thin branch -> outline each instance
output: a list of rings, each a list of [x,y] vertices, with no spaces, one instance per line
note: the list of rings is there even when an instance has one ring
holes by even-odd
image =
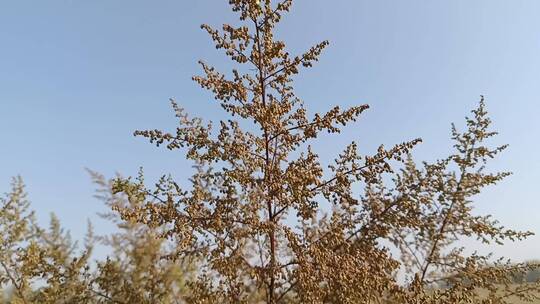
[[[422,263],[421,263],[419,258],[416,253],[411,247],[404,237],[401,234],[397,233],[398,236],[402,241],[405,246],[408,250],[411,255],[414,259],[419,269],[422,267]]]
[[[351,169],[345,172],[339,173],[337,173],[334,177],[319,185],[311,189],[312,192],[324,187],[330,184],[339,178],[347,175],[352,174],[365,169],[374,165],[381,161],[389,158],[388,156],[384,156],[374,160],[372,164],[366,164],[360,167]]]
[[[90,289],[90,291],[98,296],[102,297],[114,303],[121,304],[125,304],[125,302],[120,301],[116,300],[109,296],[93,289]]]
[[[427,257],[425,261],[425,265],[423,267],[420,279],[420,283],[423,283],[429,267],[433,262],[432,260],[437,248],[438,244],[445,232],[445,229],[450,219],[451,212],[453,211],[453,208],[458,201],[454,198],[451,203],[449,207],[447,208],[445,216],[431,248]],[[461,184],[463,180],[465,173],[465,169],[461,169],[461,175],[459,181],[457,185],[455,194],[461,191]]]
[[[11,274],[8,268],[3,261],[0,261],[0,263],[7,275],[10,280],[14,286],[17,292],[17,293],[23,302],[23,303],[28,304],[28,303],[23,294],[22,287],[19,285],[18,285],[16,280]]]

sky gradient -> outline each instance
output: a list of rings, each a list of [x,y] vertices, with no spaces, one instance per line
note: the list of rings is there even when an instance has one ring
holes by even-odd
[[[192,114],[216,121],[225,117],[210,95],[189,79],[200,71],[197,61],[201,59],[228,71],[231,66],[222,53],[216,51],[207,35],[198,28],[202,22],[215,26],[236,21],[225,0],[178,1],[104,0],[59,0],[37,1],[0,1],[0,139],[2,143],[0,162],[0,190],[8,192],[10,176],[21,174],[27,184],[31,200],[41,222],[45,223],[49,212],[56,212],[64,225],[77,239],[86,231],[85,220],[90,217],[95,223],[97,232],[105,232],[111,227],[95,218],[95,212],[104,210],[101,203],[92,198],[93,188],[84,167],[112,176],[116,172],[133,176],[142,165],[150,182],[163,173],[171,173],[182,181],[192,170],[181,153],[156,148],[131,134],[137,129],[172,129],[176,123],[168,99],[173,97]],[[425,142],[415,150],[416,160],[432,160],[446,156],[450,146],[450,122],[463,126],[463,117],[476,106],[480,95],[485,95],[488,110],[500,135],[494,140],[494,144],[510,143],[510,148],[490,166],[494,169],[514,171],[513,175],[498,186],[489,188],[478,197],[477,212],[492,214],[506,226],[540,232],[540,161],[537,155],[540,150],[540,106],[538,100],[540,93],[540,1],[479,0],[423,1],[297,0],[278,29],[278,38],[287,41],[291,53],[297,53],[324,39],[330,40],[330,45],[314,68],[302,71],[296,82],[297,93],[312,112],[327,110],[335,105],[348,106],[368,103],[371,107],[356,124],[349,127],[340,136],[324,137],[315,147],[323,160],[335,156],[351,140],[357,141],[361,150],[369,154],[381,143],[387,146],[420,136]],[[520,260],[540,257],[540,236],[509,246],[491,248],[494,252]]]

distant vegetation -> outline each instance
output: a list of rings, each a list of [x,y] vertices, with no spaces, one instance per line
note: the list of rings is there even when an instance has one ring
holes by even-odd
[[[540,279],[540,265],[540,261],[533,261],[528,262],[536,267],[524,273],[516,275],[513,280],[515,284],[524,282],[531,283],[538,282]]]

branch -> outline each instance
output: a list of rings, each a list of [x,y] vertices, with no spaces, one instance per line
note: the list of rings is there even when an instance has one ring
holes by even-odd
[[[10,280],[14,286],[17,292],[17,293],[23,302],[23,303],[28,304],[28,303],[24,296],[20,285],[18,285],[16,280],[15,279],[11,274],[8,268],[3,261],[0,261],[0,263],[7,275]]]
[[[344,176],[355,173],[355,172],[363,170],[373,165],[378,163],[378,162],[383,160],[388,159],[388,156],[384,156],[377,159],[371,164],[366,164],[358,168],[354,168],[349,170],[345,172],[336,174],[334,177],[323,183],[311,189],[312,192],[324,187],[328,185],[338,179],[339,177]]]
[[[93,289],[90,289],[90,291],[98,296],[102,297],[114,303],[121,304],[125,304],[125,302],[120,301],[116,300],[109,296]]]
[[[428,255],[425,261],[425,264],[422,269],[422,275],[421,273],[420,283],[423,283],[429,267],[433,262],[432,260],[436,250],[438,244],[442,237],[445,232],[446,227],[450,218],[450,215],[456,203],[455,197],[452,202],[448,208],[443,221],[432,246]],[[463,169],[461,175],[461,176],[459,181],[457,185],[456,192],[461,191],[461,184],[465,173]]]

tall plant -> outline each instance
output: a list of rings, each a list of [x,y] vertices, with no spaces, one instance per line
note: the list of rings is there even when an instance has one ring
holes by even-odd
[[[223,25],[219,31],[206,24],[201,27],[238,67],[225,75],[201,60],[203,74],[193,78],[201,87],[210,91],[229,117],[215,127],[202,119],[189,116],[176,102],[172,103],[179,125],[173,133],[156,130],[136,131],[135,135],[146,137],[158,146],[185,151],[187,159],[192,160],[197,170],[185,185],[165,176],[151,190],[142,183],[128,179],[117,179],[114,191],[124,192],[130,200],[144,203],[128,209],[116,208],[124,219],[160,228],[161,234],[178,244],[175,257],[195,257],[202,262],[196,278],[190,281],[189,303],[329,303],[424,303],[420,302],[447,303],[487,299],[505,304],[507,294],[531,295],[536,286],[517,290],[509,285],[501,292],[501,287],[513,272],[520,272],[523,265],[491,264],[488,257],[466,254],[454,244],[463,236],[476,237],[485,242],[523,239],[531,233],[505,230],[489,217],[474,216],[471,212],[472,197],[483,188],[504,178],[506,173],[484,173],[484,164],[505,148],[489,148],[483,141],[496,134],[488,130],[489,122],[482,101],[462,133],[453,128],[452,137],[456,144],[451,156],[431,164],[415,165],[410,155],[412,147],[421,141],[416,139],[386,149],[382,145],[373,155],[361,155],[353,141],[326,169],[310,144],[323,133],[339,133],[342,127],[356,120],[369,106],[361,105],[346,109],[335,106],[327,112],[309,115],[303,103],[293,92],[293,79],[303,67],[311,67],[329,42],[323,41],[301,55],[291,55],[274,35],[274,29],[291,6],[293,1],[229,0],[230,6],[239,16],[241,26]],[[433,291],[430,286],[437,281],[446,281],[450,287]],[[408,274],[404,282],[396,277],[402,270]],[[244,128],[246,122],[253,122],[254,128]]]

